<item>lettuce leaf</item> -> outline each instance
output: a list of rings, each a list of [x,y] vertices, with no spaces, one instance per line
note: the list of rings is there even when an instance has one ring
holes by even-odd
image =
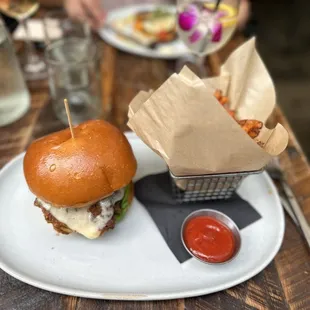
[[[126,213],[130,205],[128,201],[128,197],[129,198],[131,184],[130,184],[126,186],[124,196],[121,202],[121,212],[115,216],[116,222],[118,222],[122,220]]]

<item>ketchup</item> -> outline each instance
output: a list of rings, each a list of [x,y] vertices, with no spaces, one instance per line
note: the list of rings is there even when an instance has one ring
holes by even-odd
[[[189,220],[185,227],[183,235],[184,241],[188,248],[192,253],[195,256],[204,261],[214,263],[219,263],[227,261],[234,255],[235,249],[235,240],[232,231],[225,225],[212,217],[206,216],[198,216],[200,217],[195,217]]]

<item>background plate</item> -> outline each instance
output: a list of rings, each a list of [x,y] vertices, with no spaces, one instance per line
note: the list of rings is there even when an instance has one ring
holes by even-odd
[[[176,59],[189,53],[189,51],[185,45],[178,39],[170,43],[162,44],[157,48],[153,49],[147,48],[133,42],[121,39],[119,37],[115,32],[110,29],[102,28],[98,32],[102,39],[113,46],[123,51],[134,54],[147,57],[165,59]],[[128,6],[113,10],[109,13],[107,18],[107,22],[111,22],[112,20],[122,18],[133,14],[140,11],[147,10],[151,10],[155,9],[159,7],[163,7],[172,12],[176,12],[175,6],[169,5],[161,5],[143,4],[138,5]]]
[[[22,281],[40,288],[59,293],[84,297],[105,299],[142,300],[169,299],[202,295],[222,290],[238,284],[252,277],[265,268],[274,257],[279,249],[283,238],[284,230],[284,214],[276,190],[267,174],[257,175],[248,177],[239,189],[239,195],[246,200],[261,214],[262,218],[241,231],[242,239],[242,247],[240,253],[232,262],[222,265],[206,265],[193,259],[180,264],[167,246],[153,221],[143,206],[136,199],[124,220],[102,238],[90,240],[76,234],[66,235],[57,235],[49,224],[45,223],[41,210],[33,206],[34,196],[30,193],[24,180],[22,164],[24,155],[21,154],[2,169],[0,176],[0,267],[6,272]],[[139,139],[133,134],[127,134],[138,161],[138,169],[135,181],[149,174],[163,172],[166,168],[164,162]]]

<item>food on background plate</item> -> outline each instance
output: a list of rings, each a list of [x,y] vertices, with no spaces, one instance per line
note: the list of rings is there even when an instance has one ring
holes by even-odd
[[[259,134],[261,129],[263,128],[263,124],[261,121],[255,120],[248,120],[250,119],[242,120],[237,120],[235,111],[230,109],[228,104],[229,102],[228,97],[223,95],[221,90],[217,89],[214,93],[215,98],[218,100],[221,105],[225,108],[229,115],[231,115],[237,122],[241,127],[252,139],[257,138]],[[261,145],[259,142],[257,143]]]
[[[150,11],[140,12],[136,14],[135,19],[134,25],[134,29],[143,33],[148,36],[156,38],[156,43],[169,42],[176,38],[175,15],[167,11],[160,9],[154,11]]]
[[[116,127],[102,120],[93,120],[81,124],[74,128],[74,139],[68,129],[56,132],[33,142],[29,147],[24,158],[24,175],[29,188],[36,196],[35,205],[41,209],[47,222],[52,224],[55,230],[60,233],[65,234],[76,232],[90,239],[98,238],[109,229],[113,229],[116,223],[124,217],[133,199],[133,188],[132,179],[136,173],[137,164],[130,145],[127,139]]]
[[[135,42],[147,47],[153,47],[157,44],[170,42],[176,39],[177,35],[176,31],[175,14],[163,8],[157,8],[156,10],[140,11],[124,18],[116,19],[111,22],[111,28],[117,33],[121,36],[123,35],[124,37],[133,39]]]

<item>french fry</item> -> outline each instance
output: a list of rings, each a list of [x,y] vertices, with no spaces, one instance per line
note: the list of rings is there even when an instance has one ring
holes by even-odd
[[[215,97],[219,102],[222,96],[222,91],[217,89],[214,94]]]
[[[241,127],[252,139],[256,138],[259,134],[263,126],[263,124],[261,121],[255,120],[250,120],[246,119],[248,120],[241,120],[237,121],[238,123]]]
[[[228,109],[226,109],[226,110],[230,116],[234,118],[235,120],[235,111]]]
[[[223,95],[219,101],[222,105],[226,105],[224,104],[228,103],[228,97],[224,96]]]
[[[241,127],[252,139],[256,138],[259,134],[263,126],[263,122],[256,120],[251,120],[247,119],[243,120],[237,120],[235,117],[235,111],[230,109],[227,105],[228,101],[228,97],[222,95],[222,91],[218,89],[214,92],[215,99],[216,98],[219,102],[226,110],[229,115],[232,116]]]
[[[235,111],[231,110],[227,105],[227,104],[229,101],[227,96],[223,96],[221,90],[217,89],[214,93],[214,97],[218,100],[221,105],[224,106],[228,113],[234,118],[235,116]]]

